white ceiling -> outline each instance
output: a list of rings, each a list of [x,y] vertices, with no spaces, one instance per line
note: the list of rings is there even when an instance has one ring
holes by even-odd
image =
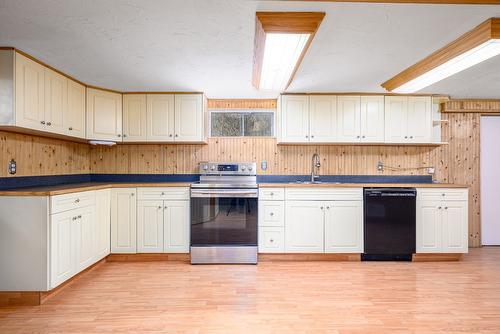
[[[231,0],[0,0],[0,45],[16,47],[65,72],[89,84],[124,91],[203,91],[211,98],[256,98],[275,97],[278,92],[264,92],[255,90],[251,83],[255,11],[325,11],[327,14],[288,92],[384,92],[381,83],[490,17],[500,17],[500,6],[432,5],[333,3]],[[449,94],[455,97],[500,98],[500,56],[429,87],[422,92]]]

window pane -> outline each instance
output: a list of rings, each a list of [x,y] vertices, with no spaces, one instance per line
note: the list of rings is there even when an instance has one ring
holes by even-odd
[[[244,136],[273,136],[273,125],[274,113],[244,113]]]
[[[239,113],[219,113],[211,112],[211,136],[242,136],[242,115]]]

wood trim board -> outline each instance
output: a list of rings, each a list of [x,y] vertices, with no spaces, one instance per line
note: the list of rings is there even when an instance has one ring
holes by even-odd
[[[492,114],[496,114],[500,113],[500,100],[480,100],[473,99],[469,100],[451,100],[447,102],[442,105],[442,112],[447,113],[469,113]]]
[[[450,43],[438,50],[381,84],[382,87],[389,91],[393,90],[431,70],[460,55],[492,39],[500,38],[500,18],[490,18],[470,31],[462,35]]]
[[[464,5],[491,5],[500,4],[500,0],[280,0],[283,1],[294,1],[317,2],[330,2],[341,3],[345,2],[358,3],[378,3],[383,4],[387,3],[400,4],[430,4],[445,5],[449,4]]]
[[[230,110],[245,109],[277,109],[277,99],[208,99],[208,109],[213,109],[222,110],[226,109]]]

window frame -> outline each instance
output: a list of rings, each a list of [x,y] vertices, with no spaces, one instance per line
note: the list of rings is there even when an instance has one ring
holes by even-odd
[[[276,109],[254,109],[248,108],[250,109],[209,109],[208,116],[208,128],[209,126],[208,137],[211,138],[276,138],[276,124],[277,118]],[[245,122],[245,117],[242,117],[241,126],[242,133],[238,136],[212,136],[212,113],[222,114],[226,113],[247,114],[272,114],[272,119],[271,136],[244,136]]]

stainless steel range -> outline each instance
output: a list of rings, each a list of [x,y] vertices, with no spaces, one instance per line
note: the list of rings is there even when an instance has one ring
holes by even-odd
[[[258,232],[257,228],[258,212],[258,188],[256,180],[256,163],[214,163],[204,162],[199,164],[200,181],[191,185],[191,264],[200,264],[231,263],[257,264],[257,250]]]

